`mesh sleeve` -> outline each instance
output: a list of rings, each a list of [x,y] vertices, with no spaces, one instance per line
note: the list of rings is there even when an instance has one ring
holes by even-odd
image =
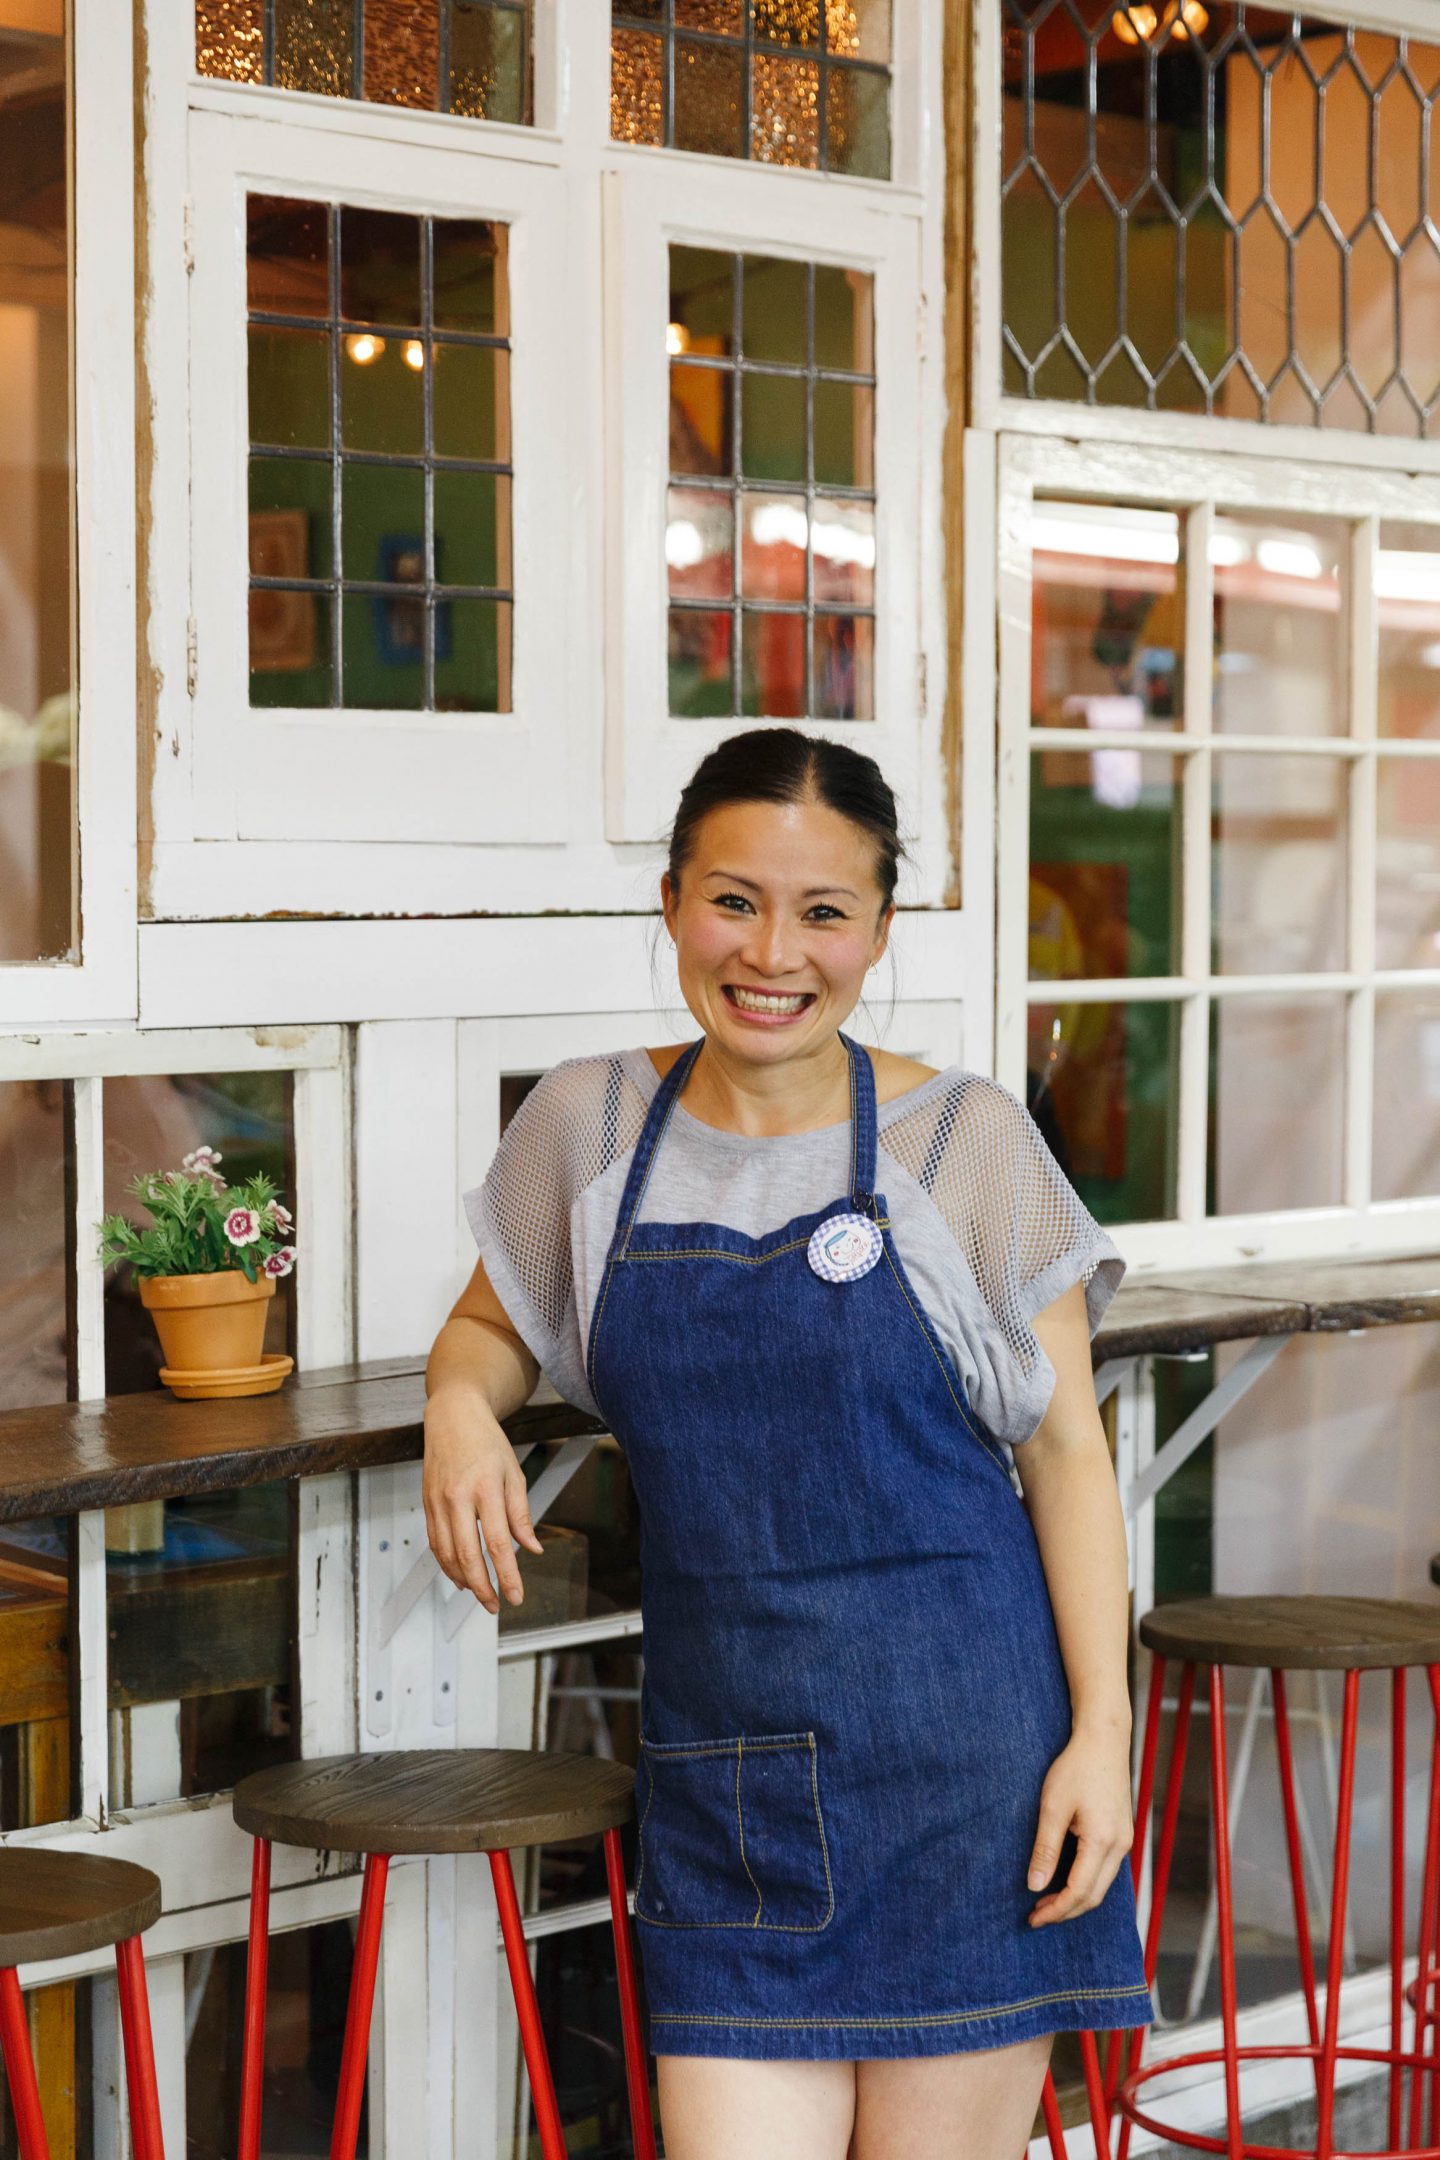
[[[962,1252],[989,1318],[1013,1367],[1013,1405],[1006,1437],[1028,1437],[1043,1414],[1054,1385],[1054,1372],[1031,1326],[1034,1317],[1072,1285],[1084,1284],[1090,1333],[1094,1334],[1124,1272],[1124,1260],[1069,1183],[1024,1105],[1006,1089],[980,1076],[959,1073],[952,1084],[912,1113],[883,1127],[882,1144],[927,1192]]]
[[[617,1056],[568,1059],[550,1070],[529,1093],[507,1127],[482,1185],[464,1194],[464,1207],[492,1285],[511,1322],[559,1393],[580,1408],[595,1410],[584,1371],[584,1349],[577,1316],[572,1238],[573,1211],[585,1189],[638,1140],[645,1113],[645,1102]]]

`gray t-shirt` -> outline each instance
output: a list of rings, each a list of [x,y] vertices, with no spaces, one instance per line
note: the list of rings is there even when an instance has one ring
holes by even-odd
[[[887,1200],[894,1239],[920,1301],[961,1375],[975,1415],[998,1440],[1014,1446],[1031,1436],[1049,1404],[1055,1374],[1029,1323],[1066,1288],[1084,1282],[1092,1334],[1125,1270],[1120,1255],[1069,1185],[1024,1106],[998,1083],[952,1066],[878,1107],[877,1187]],[[565,1060],[540,1079],[510,1122],[483,1184],[463,1197],[490,1281],[515,1328],[561,1396],[595,1413],[585,1373],[585,1345],[631,1157],[660,1078],[645,1048]],[[659,1147],[640,1210],[640,1221],[713,1222],[757,1238],[844,1195],[849,1175],[850,1123],[789,1135],[752,1137],[714,1128],[677,1105]]]

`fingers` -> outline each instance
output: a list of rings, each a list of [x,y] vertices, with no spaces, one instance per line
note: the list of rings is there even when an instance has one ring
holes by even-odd
[[[527,1490],[523,1472],[516,1462],[506,1478],[505,1493],[509,1524],[515,1538],[530,1551],[538,1556],[542,1555],[544,1549],[535,1530],[528,1503]]]
[[[1065,1883],[1058,1889],[1040,1898],[1030,1914],[1030,1926],[1043,1926],[1075,1917],[1098,1906],[1114,1879],[1125,1852],[1124,1844],[1108,1837],[1088,1837],[1082,1832],[1078,1839],[1076,1854]]]
[[[1050,1880],[1058,1863],[1063,1838],[1071,1823],[1071,1810],[1048,1785],[1042,1789],[1039,1821],[1027,1872],[1027,1886],[1032,1890],[1042,1889]]]

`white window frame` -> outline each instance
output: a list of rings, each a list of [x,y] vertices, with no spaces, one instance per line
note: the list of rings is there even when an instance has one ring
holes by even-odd
[[[72,34],[73,144],[73,359],[76,762],[79,952],[78,961],[0,966],[0,1028],[132,1019],[136,1010],[135,693],[135,313],[130,21],[127,10],[75,8]]]
[[[553,628],[564,610],[564,469],[541,373],[525,356],[564,349],[563,189],[557,175],[535,166],[290,128],[281,122],[195,113],[190,128],[193,271],[191,286],[194,351],[206,358],[191,380],[194,663],[193,743],[194,831],[206,839],[341,841],[553,841],[563,837],[563,801],[551,783],[563,745],[563,647]],[[246,516],[245,197],[249,192],[378,205],[405,213],[497,218],[509,227],[514,586],[513,709],[508,714],[252,707],[249,702],[247,591],[243,543]]]
[[[1375,963],[1376,781],[1381,760],[1440,758],[1440,741],[1376,736],[1377,627],[1373,575],[1382,519],[1434,524],[1440,549],[1440,509],[1433,484],[1420,477],[1335,466],[1318,474],[1275,456],[1197,455],[1088,440],[1069,443],[1011,436],[997,446],[999,559],[993,618],[998,642],[997,1078],[1024,1093],[1028,1006],[1062,1001],[1175,1000],[1180,1006],[1177,1215],[1172,1221],[1123,1225],[1115,1232],[1133,1264],[1214,1265],[1267,1256],[1433,1250],[1440,1233],[1440,1198],[1377,1202],[1371,1196],[1375,992],[1440,988],[1440,969],[1378,970]],[[1186,663],[1180,725],[1145,731],[1144,747],[1183,760],[1180,800],[1183,900],[1178,974],[1110,982],[1027,982],[1030,750],[1077,747],[1074,731],[1037,729],[1030,725],[1031,519],[1035,494],[1174,508],[1191,515],[1185,598]],[[1212,575],[1204,534],[1216,509],[1244,514],[1326,514],[1356,521],[1349,562],[1348,733],[1331,736],[1210,734]],[[1328,972],[1210,975],[1209,833],[1212,755],[1248,749],[1329,756],[1348,767],[1346,956],[1343,968]],[[1330,1207],[1209,1216],[1205,1212],[1209,1014],[1212,1000],[1326,991],[1346,998],[1342,1202]],[[1137,747],[1143,738],[1085,731],[1084,747]],[[1269,450],[1267,437],[1252,429],[1249,445]]]
[[[612,354],[607,500],[612,518],[614,580],[609,615],[626,629],[608,648],[606,827],[612,841],[649,840],[672,812],[680,788],[704,752],[745,723],[735,716],[713,719],[672,718],[668,711],[665,531],[668,448],[668,249],[674,243],[840,264],[873,275],[875,336],[876,618],[875,716],[871,721],[796,722],[808,732],[835,733],[879,758],[893,785],[911,797],[921,771],[921,514],[917,415],[923,403],[920,220],[913,202],[831,194],[824,176],[793,176],[782,196],[769,172],[741,166],[720,189],[711,170],[691,172],[689,159],[678,156],[662,169],[650,161],[609,177],[606,198],[608,341]]]

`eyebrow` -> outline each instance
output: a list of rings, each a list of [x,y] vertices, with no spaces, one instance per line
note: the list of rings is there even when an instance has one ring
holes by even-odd
[[[706,873],[705,877],[721,877],[732,883],[748,887],[751,891],[758,891],[762,889],[758,883],[739,874],[718,868]],[[857,900],[861,897],[853,889],[839,886],[808,888],[801,896],[806,899],[814,898],[833,893],[840,893]]]

